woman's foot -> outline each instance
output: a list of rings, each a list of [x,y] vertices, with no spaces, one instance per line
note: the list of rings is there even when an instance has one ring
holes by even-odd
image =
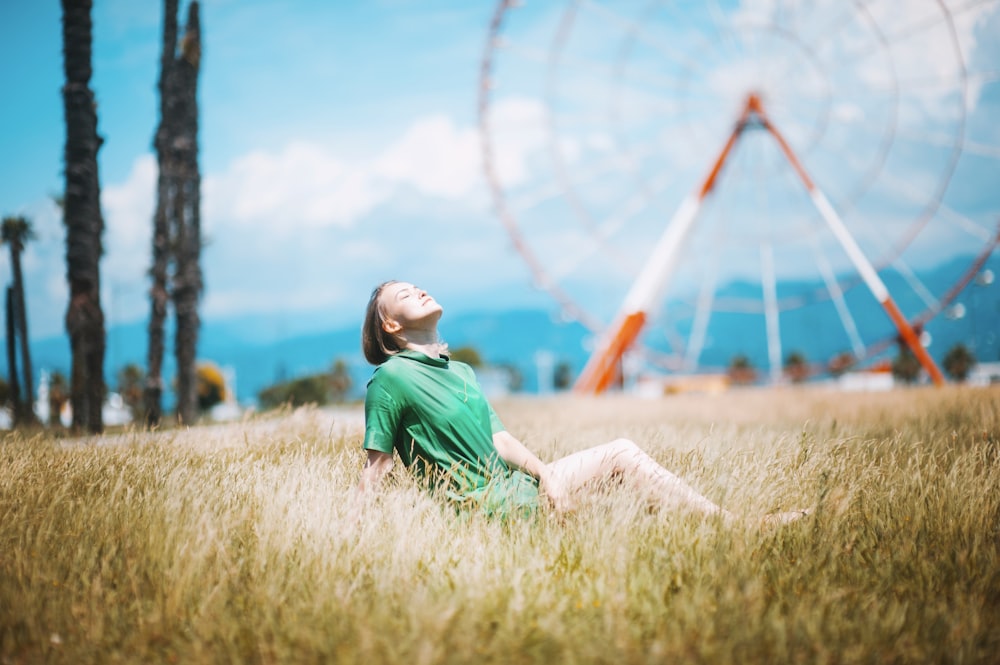
[[[808,509],[799,509],[799,510],[771,513],[764,516],[761,520],[761,526],[770,526],[787,524],[798,520],[811,514]]]

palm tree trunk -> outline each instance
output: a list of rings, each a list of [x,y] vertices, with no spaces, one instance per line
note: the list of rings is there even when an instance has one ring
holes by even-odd
[[[7,358],[9,370],[9,378],[10,398],[12,406],[12,419],[15,426],[21,423],[22,408],[17,364],[16,343],[15,306],[12,286],[8,286],[6,290],[5,310],[6,314],[6,336]]]
[[[66,326],[70,339],[72,358],[71,402],[73,410],[73,428],[99,432],[103,430],[102,407],[105,388],[103,373],[105,342],[104,318],[100,302],[100,283],[99,262],[102,252],[103,221],[100,210],[97,154],[102,141],[97,133],[96,105],[90,88],[92,31],[91,16],[91,0],[61,0],[63,12],[63,37],[65,84],[63,91],[66,124],[64,221],[66,226],[67,275],[70,289],[70,300],[66,315]]]
[[[151,310],[148,331],[147,375],[145,380],[144,393],[145,421],[147,426],[154,427],[159,424],[162,417],[162,399],[163,389],[162,368],[165,345],[164,325],[167,314],[167,274],[169,254],[169,229],[166,210],[169,186],[168,178],[161,166],[158,182],[157,207],[154,218],[152,284],[150,292]]]
[[[162,403],[163,387],[162,370],[165,347],[165,324],[169,294],[167,288],[169,262],[171,251],[170,222],[174,215],[173,199],[176,188],[176,179],[170,155],[171,138],[175,131],[171,125],[173,116],[171,112],[173,71],[177,40],[177,22],[178,0],[165,0],[160,73],[158,84],[160,99],[160,120],[154,141],[158,165],[157,207],[154,213],[150,301],[151,309],[148,331],[147,373],[144,392],[145,420],[148,427],[159,425],[162,418]]]
[[[177,320],[175,343],[175,353],[177,365],[177,414],[180,422],[189,424],[194,422],[198,414],[196,371],[196,351],[198,331],[200,322],[197,308],[201,282],[198,264],[200,243],[190,219],[191,211],[195,204],[189,201],[196,195],[197,185],[189,181],[182,186],[183,194],[178,200],[182,210],[188,212],[178,216],[176,256],[176,271],[174,276],[173,295]]]
[[[27,407],[25,414],[29,420],[33,418],[34,411],[32,407],[34,398],[33,371],[30,353],[25,301],[23,275],[20,258],[22,246],[14,241],[11,245],[11,252],[14,294],[14,307],[15,321],[20,339],[21,353]]]
[[[199,8],[196,0],[189,4],[185,34],[177,55],[177,0],[164,0],[164,26],[159,87],[161,117],[155,140],[160,174],[156,215],[154,219],[152,310],[149,329],[150,335],[146,395],[148,424],[155,424],[161,417],[163,330],[169,296],[173,301],[177,322],[174,348],[177,365],[177,415],[180,422],[190,424],[197,418],[196,351],[199,325],[198,302],[202,289],[202,277],[200,267],[200,177],[197,158],[198,111],[196,94],[201,52]],[[171,258],[174,258],[174,272],[168,293],[167,281]]]
[[[178,378],[178,419],[184,423],[193,423],[198,415],[196,369],[197,342],[200,323],[198,311],[198,302],[202,289],[202,275],[200,267],[200,177],[198,163],[198,123],[197,86],[201,54],[201,40],[198,2],[193,0],[188,8],[186,28],[180,54],[175,64],[176,124],[178,132],[173,145],[180,178],[176,210],[176,265],[173,283],[173,294],[177,323],[175,344]]]

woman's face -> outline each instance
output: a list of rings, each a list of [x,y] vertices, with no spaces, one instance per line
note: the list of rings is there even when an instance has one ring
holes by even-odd
[[[442,307],[425,291],[409,283],[403,282],[395,282],[383,288],[380,299],[385,317],[385,327],[386,331],[394,334],[407,329],[429,329],[435,327],[443,311]]]

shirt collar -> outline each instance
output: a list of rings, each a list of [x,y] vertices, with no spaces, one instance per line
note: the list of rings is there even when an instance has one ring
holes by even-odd
[[[432,358],[421,352],[415,351],[411,349],[402,349],[394,355],[412,360],[428,365],[438,367],[448,367],[449,358],[446,354],[438,358]]]

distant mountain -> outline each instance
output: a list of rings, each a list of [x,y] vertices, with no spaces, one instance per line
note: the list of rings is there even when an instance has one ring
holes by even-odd
[[[278,381],[326,370],[338,359],[346,360],[354,380],[356,397],[361,395],[372,369],[365,361],[360,350],[360,326],[319,333],[304,334],[277,341],[258,341],[253,333],[230,321],[216,323],[209,321],[202,326],[198,357],[235,369],[238,397],[243,402],[252,402],[260,390]],[[547,312],[515,310],[506,312],[457,314],[442,321],[441,329],[451,348],[474,346],[489,364],[515,364],[524,374],[526,391],[536,390],[533,353],[538,349],[549,349],[559,358],[580,365],[584,359],[581,342],[586,332],[577,324],[557,324]],[[145,367],[147,335],[145,322],[112,327],[109,331],[105,365],[109,384],[115,386],[117,372],[130,362]],[[32,341],[33,364],[36,371],[59,371],[68,376],[70,361],[69,339],[60,336]],[[176,370],[169,344],[164,361],[164,375],[169,382]],[[0,372],[7,374],[6,361],[0,363]],[[172,330],[168,330],[168,339],[172,339]]]
[[[336,359],[346,360],[354,380],[354,396],[360,396],[372,370],[360,353],[360,324],[327,331],[290,333],[293,324],[274,317],[258,316],[203,323],[198,356],[236,370],[238,399],[251,404],[259,391],[274,382],[328,369]],[[536,351],[548,351],[555,362],[567,362],[577,373],[586,362],[591,334],[579,324],[557,321],[550,310],[514,309],[500,312],[448,311],[440,324],[442,334],[452,348],[474,346],[488,364],[513,365],[522,373],[525,392],[537,391]],[[939,360],[958,341],[971,345],[980,361],[1000,360],[1000,282],[987,286],[969,285],[957,300],[966,306],[966,316],[954,320],[940,315],[926,327],[933,340],[929,351]],[[781,314],[782,354],[800,350],[811,361],[825,360],[851,347],[844,326],[829,300]],[[759,369],[767,366],[766,328],[759,313],[752,320],[739,313],[714,313],[700,360],[704,367],[724,368],[736,354],[746,354]],[[129,362],[145,366],[147,326],[143,321],[109,329],[106,368],[109,384],[115,386],[117,372]],[[60,336],[31,342],[35,372],[58,370],[68,375],[70,360],[68,339]],[[853,318],[870,322],[864,328],[881,328],[881,338],[894,334],[889,321],[864,286],[848,292],[847,301]],[[644,341],[652,347],[666,350],[671,336],[686,339],[691,323],[680,321],[669,335],[653,322],[644,333]],[[921,311],[924,306],[898,276],[886,275],[886,282],[905,312]],[[925,284],[952,284],[967,262],[959,259],[921,277]],[[719,289],[718,299],[760,293],[760,285],[733,282]],[[163,372],[169,382],[175,370],[169,343]],[[818,284],[784,284],[790,292],[820,288]],[[1000,260],[994,255],[988,266],[1000,276]],[[671,303],[667,310],[684,312],[684,303]],[[0,372],[6,375],[6,356],[0,353]]]

